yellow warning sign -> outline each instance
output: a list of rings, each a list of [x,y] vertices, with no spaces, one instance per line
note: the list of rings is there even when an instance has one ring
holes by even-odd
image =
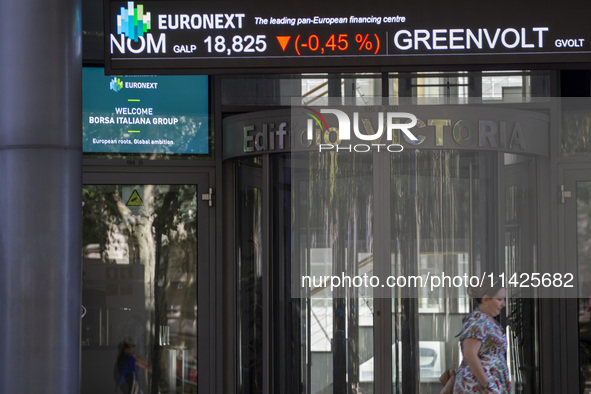
[[[143,206],[143,201],[140,196],[137,190],[135,188],[131,195],[126,204],[128,206]]]

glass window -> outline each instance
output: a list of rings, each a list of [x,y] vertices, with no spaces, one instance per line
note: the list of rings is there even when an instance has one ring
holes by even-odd
[[[452,75],[441,73],[418,73],[416,78],[414,87],[416,87],[416,97],[440,98],[445,97],[468,97],[468,75],[464,72],[459,72]]]
[[[302,75],[302,99],[304,105],[318,104],[329,97],[335,97],[360,98],[362,104],[365,97],[369,103],[373,97],[381,97],[382,92],[381,81],[381,74],[361,73],[357,74],[306,74]]]
[[[527,85],[527,76],[523,75],[519,72],[505,72],[501,73],[497,72],[488,72],[484,71],[482,78],[482,95],[483,99],[500,100],[511,97],[523,97],[528,94]]]
[[[369,73],[350,74],[330,73],[308,73],[292,75],[287,74],[275,75],[249,75],[221,76],[222,92],[222,104],[229,106],[243,106],[247,105],[258,106],[290,106],[292,97],[300,97],[305,105],[317,105],[329,97],[352,97],[361,98],[380,97],[382,93],[381,74]]]
[[[295,74],[237,75],[221,76],[222,94],[222,105],[233,106],[243,106],[247,105],[258,106],[290,106],[292,97],[301,97],[303,105],[318,105],[329,97],[358,98],[363,102],[363,98],[380,97],[386,95],[391,98],[404,97],[414,97],[417,104],[430,104],[429,98],[436,99],[448,98],[450,103],[465,103],[467,98],[480,98],[487,102],[527,102],[533,98],[550,96],[550,73],[545,71],[500,71],[484,72],[436,72],[392,73],[388,74],[388,92],[382,91],[382,73],[315,73]]]
[[[562,111],[562,122],[560,136],[560,155],[566,157],[587,156],[591,155],[591,109],[589,106],[589,99],[571,99],[561,99]]]
[[[483,71],[481,72],[446,72],[391,73],[389,77],[390,97],[414,97],[417,104],[428,104],[432,102],[427,99],[433,98],[437,99],[448,98],[450,103],[465,103],[467,98],[480,98],[485,102],[529,102],[532,98],[550,97],[550,73],[545,71]]]
[[[298,97],[302,96],[301,75],[280,74],[282,75],[272,74],[258,75],[254,74],[252,75],[230,75],[220,76],[221,80],[221,99],[222,105],[231,106],[290,106],[292,97]]]

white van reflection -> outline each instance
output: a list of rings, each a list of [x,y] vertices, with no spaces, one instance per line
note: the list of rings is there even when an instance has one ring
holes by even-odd
[[[441,341],[419,341],[419,350],[420,382],[429,382],[438,380],[444,370],[445,358],[445,342]],[[360,365],[360,382],[374,382],[374,358],[371,358]],[[398,355],[399,354],[398,370],[401,374],[401,361],[404,351],[399,343]],[[393,364],[394,362],[395,348],[396,344],[392,346]]]

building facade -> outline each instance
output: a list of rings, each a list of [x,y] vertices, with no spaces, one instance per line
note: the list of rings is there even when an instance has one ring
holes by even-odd
[[[591,65],[589,30],[581,22],[587,6],[570,1],[554,19],[534,6],[497,5],[489,10],[492,17],[512,8],[505,26],[473,15],[461,0],[451,23],[438,25],[437,16],[454,14],[448,9],[431,9],[421,21],[417,7],[403,5],[377,20],[379,7],[364,13],[348,1],[341,5],[347,18],[336,16],[333,4],[320,6],[311,13],[257,6],[257,14],[233,5],[211,5],[197,13],[185,2],[145,2],[140,10],[125,2],[56,2],[48,5],[30,1],[0,7],[2,24],[20,33],[13,42],[3,41],[3,85],[0,139],[0,192],[2,304],[7,316],[0,325],[0,392],[97,393],[115,389],[118,380],[117,359],[127,344],[150,366],[138,369],[137,380],[144,393],[440,393],[439,374],[461,362],[457,333],[474,303],[453,279],[501,274],[507,281],[507,306],[499,319],[509,338],[508,362],[514,393],[584,393],[591,384],[589,277],[590,169]],[[177,60],[195,51],[190,41],[157,38],[156,29],[198,31],[211,18],[211,28],[232,32],[233,47],[222,33],[201,38],[210,58]],[[103,26],[134,13],[154,34],[134,41]],[[28,29],[47,41],[33,40],[13,16],[32,6],[38,8]],[[348,145],[335,109],[351,115],[356,144]],[[379,149],[366,138],[387,126],[391,132]],[[251,36],[253,54],[275,45],[273,54],[259,58],[242,57],[248,45]],[[410,138],[390,115],[415,120]],[[346,278],[370,278],[369,284],[343,286]],[[315,25],[314,15],[324,18],[319,32],[297,29]],[[325,115],[317,125],[301,109]],[[342,51],[347,56],[321,57],[319,51]],[[143,42],[156,58],[138,54]],[[431,286],[407,285],[407,280],[424,281]],[[370,281],[394,278],[386,287]],[[161,46],[168,45],[166,59],[158,57]],[[572,23],[561,25],[554,20],[568,17]],[[382,28],[394,35],[382,41]]]

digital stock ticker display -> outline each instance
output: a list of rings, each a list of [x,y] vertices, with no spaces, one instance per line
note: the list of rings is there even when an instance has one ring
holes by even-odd
[[[342,67],[450,64],[484,64],[587,62],[591,61],[591,33],[585,26],[591,13],[591,4],[569,0],[559,3],[537,3],[535,7],[502,0],[489,4],[473,4],[463,0],[427,5],[411,2],[399,4],[382,0],[375,2],[318,2],[296,3],[265,0],[249,3],[193,1],[111,1],[105,0],[105,67],[108,74],[139,73],[149,70],[179,73],[214,73],[249,68]]]

